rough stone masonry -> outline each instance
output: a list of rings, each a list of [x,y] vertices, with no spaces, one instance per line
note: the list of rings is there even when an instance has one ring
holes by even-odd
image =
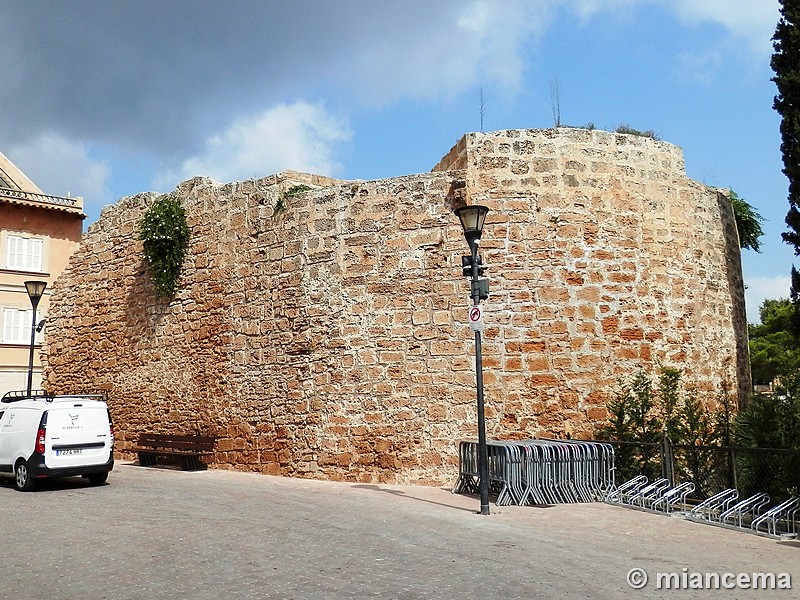
[[[457,473],[457,440],[476,436],[474,337],[467,325],[469,286],[459,267],[467,246],[453,209],[468,202],[491,207],[480,246],[491,284],[483,346],[488,437],[591,436],[607,417],[606,406],[622,380],[641,368],[654,375],[659,364],[683,368],[686,383],[712,398],[726,385],[735,395],[749,386],[745,312],[738,240],[730,203],[724,191],[687,179],[680,147],[642,137],[574,128],[468,133],[430,173],[372,181],[344,181],[293,172],[226,184],[199,177],[179,185],[193,236],[178,291],[171,301],[155,300],[136,229],[154,194],[130,196],[103,210],[54,287],[43,354],[46,386],[56,392],[104,388],[108,393],[122,458],[141,432],[205,433],[219,436],[214,466],[295,476],[375,482],[451,484]],[[298,183],[314,187],[310,192],[285,199],[284,192]]]

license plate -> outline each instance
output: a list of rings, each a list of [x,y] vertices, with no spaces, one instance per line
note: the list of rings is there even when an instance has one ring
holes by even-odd
[[[56,450],[56,456],[77,455],[82,454],[82,449],[78,448],[79,449],[66,449]]]

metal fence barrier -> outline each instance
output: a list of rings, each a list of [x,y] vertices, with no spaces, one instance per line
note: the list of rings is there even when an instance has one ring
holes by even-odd
[[[612,446],[604,443],[572,440],[530,439],[531,440],[487,441],[490,493],[496,495],[496,505],[534,505],[600,501],[614,486],[614,451]],[[478,450],[476,441],[466,440],[459,443],[459,476],[453,488],[453,493],[479,493]]]

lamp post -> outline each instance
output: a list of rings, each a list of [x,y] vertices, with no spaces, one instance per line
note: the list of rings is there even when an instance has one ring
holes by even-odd
[[[479,277],[483,272],[484,268],[478,253],[478,247],[485,219],[489,209],[480,205],[459,207],[454,212],[460,219],[464,234],[470,249],[470,255],[462,257],[462,274],[471,277],[471,296],[474,306],[479,306],[481,299],[488,297],[488,286],[484,287]],[[474,327],[476,356],[477,413],[478,423],[478,463],[480,499],[481,506],[480,515],[489,515],[489,494],[488,451],[486,443],[485,428],[483,381],[481,343],[481,327]]]
[[[28,375],[27,384],[27,395],[30,396],[32,392],[33,363],[35,339],[37,327],[36,316],[37,307],[47,285],[47,283],[42,281],[26,281],[24,283],[32,305],[33,310],[31,332]]]

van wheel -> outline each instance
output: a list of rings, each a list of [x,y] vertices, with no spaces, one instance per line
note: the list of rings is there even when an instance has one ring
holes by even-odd
[[[103,485],[107,480],[108,476],[108,472],[101,472],[97,473],[93,473],[86,476],[89,482],[92,486],[96,486]]]
[[[15,486],[18,491],[32,491],[35,487],[35,480],[32,478],[30,473],[24,460],[19,460],[15,467]]]

